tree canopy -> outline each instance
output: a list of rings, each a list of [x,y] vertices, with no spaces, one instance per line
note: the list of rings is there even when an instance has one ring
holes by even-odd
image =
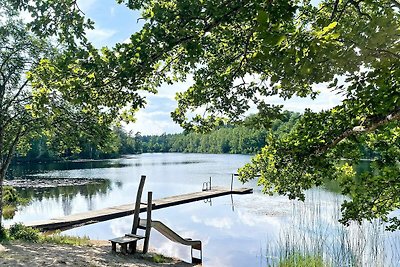
[[[343,204],[343,221],[379,218],[390,222],[388,229],[400,229],[400,221],[388,213],[400,207],[400,172],[399,168],[400,146],[400,79],[400,3],[396,0],[322,0],[317,5],[310,1],[239,0],[235,1],[197,0],[152,1],[148,0],[117,0],[129,8],[141,10],[146,22],[142,30],[132,35],[129,43],[122,43],[99,52],[90,47],[82,36],[85,26],[90,27],[77,7],[75,1],[64,1],[63,4],[48,0],[12,1],[18,8],[35,10],[33,29],[74,37],[65,39],[71,48],[86,47],[73,55],[82,58],[65,64],[68,57],[53,66],[56,70],[44,78],[43,73],[37,76],[37,84],[50,84],[72,94],[101,98],[106,94],[113,96],[111,101],[100,102],[116,115],[124,104],[131,103],[133,109],[141,107],[145,101],[137,92],[141,90],[153,92],[163,82],[171,83],[185,80],[189,74],[194,77],[194,84],[185,92],[177,95],[178,107],[172,114],[173,119],[189,130],[208,129],[227,121],[240,121],[251,106],[256,106],[260,114],[260,122],[266,126],[281,111],[281,107],[268,105],[268,97],[277,95],[285,99],[295,96],[315,98],[318,93],[313,85],[322,84],[343,97],[343,102],[336,107],[318,112],[307,110],[291,133],[280,138],[270,138],[262,152],[240,171],[242,182],[260,175],[259,182],[267,193],[277,192],[293,198],[304,199],[303,191],[321,183],[324,178],[340,180],[343,190],[351,199]],[[354,167],[360,159],[359,144],[365,144],[378,155],[371,164],[373,171],[355,177]],[[56,12],[44,12],[49,4]]]
[[[71,43],[71,39],[60,39],[58,44],[49,40],[51,35],[35,33],[34,28],[30,29],[20,18],[18,10],[8,1],[1,1],[0,6],[0,130],[0,227],[2,215],[2,191],[4,179],[12,159],[16,153],[23,154],[28,152],[31,138],[39,136],[47,136],[60,151],[67,149],[73,150],[79,147],[79,143],[81,139],[89,140],[95,147],[106,147],[105,138],[112,135],[111,128],[112,124],[119,119],[114,115],[119,112],[124,115],[120,108],[124,103],[109,108],[101,102],[106,102],[104,94],[98,97],[90,97],[90,89],[94,84],[85,87],[85,92],[75,80],[74,74],[80,72],[70,65],[82,58],[74,56],[91,50],[90,44],[83,45],[85,41],[79,46],[86,49],[79,48]],[[56,76],[65,71],[71,71],[70,76]]]

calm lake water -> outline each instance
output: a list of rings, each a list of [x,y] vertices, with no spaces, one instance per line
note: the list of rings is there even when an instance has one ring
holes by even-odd
[[[309,190],[305,203],[290,200],[281,196],[267,196],[262,194],[254,181],[243,185],[235,180],[234,187],[254,187],[254,195],[238,195],[215,198],[210,201],[201,201],[153,211],[153,220],[160,220],[182,236],[202,240],[204,266],[275,266],[280,258],[291,252],[317,253],[334,266],[400,266],[400,232],[391,233],[384,231],[382,226],[376,222],[372,223],[354,224],[346,228],[337,223],[340,213],[340,204],[345,198],[322,189]],[[85,178],[102,180],[97,184],[36,189],[22,189],[20,193],[34,197],[28,206],[19,209],[12,220],[6,220],[6,224],[40,220],[134,202],[141,174],[147,176],[144,192],[153,191],[153,199],[201,190],[203,182],[212,177],[213,185],[229,187],[232,173],[251,159],[249,155],[172,154],[151,154],[133,155],[127,158],[93,162],[76,162],[14,166],[10,173],[13,178],[34,179]],[[65,231],[66,234],[88,236],[92,239],[109,239],[129,232],[132,224],[132,215],[117,219]],[[150,246],[160,253],[190,261],[190,248],[174,243],[152,230],[151,235]],[[144,193],[143,202],[148,194]]]

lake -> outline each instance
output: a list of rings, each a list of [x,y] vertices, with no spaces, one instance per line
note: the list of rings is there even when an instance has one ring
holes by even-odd
[[[334,266],[400,266],[400,232],[386,232],[378,222],[358,224],[345,228],[336,221],[340,218],[340,203],[344,200],[343,196],[318,188],[308,191],[305,202],[291,201],[282,196],[267,196],[261,193],[255,181],[243,185],[236,180],[233,187],[254,187],[254,193],[250,195],[239,195],[219,197],[208,201],[201,201],[153,211],[152,218],[163,222],[183,237],[202,240],[204,266],[275,266],[281,257],[293,252],[317,253]],[[15,222],[26,222],[40,220],[134,202],[141,174],[147,176],[142,202],[144,202],[148,191],[153,191],[153,199],[186,193],[200,191],[203,183],[212,177],[212,185],[230,187],[231,176],[240,167],[249,161],[251,157],[247,155],[232,155],[163,153],[134,155],[119,159],[85,162],[72,162],[13,166],[9,173],[10,177],[26,179],[99,179],[97,184],[80,185],[52,188],[20,189],[20,194],[33,196],[30,205],[20,208],[12,219],[5,221],[6,226]],[[133,215],[121,218],[68,230],[65,234],[84,236],[88,236],[92,239],[109,239],[130,232]],[[190,261],[190,248],[172,242],[152,230],[150,245],[156,252]]]

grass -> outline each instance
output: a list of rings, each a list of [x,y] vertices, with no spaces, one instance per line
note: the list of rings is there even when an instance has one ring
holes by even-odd
[[[89,237],[79,237],[73,236],[63,235],[59,232],[56,232],[50,235],[42,234],[39,230],[24,226],[23,224],[18,223],[13,225],[8,229],[4,229],[4,228],[0,230],[0,241],[5,242],[15,240],[34,243],[46,243],[68,245],[80,246],[87,245],[85,246],[91,245]]]
[[[278,264],[278,267],[328,267],[329,265],[325,263],[324,262],[322,256],[304,255],[296,253],[286,258],[281,260]]]
[[[42,234],[39,240],[40,243],[45,243],[60,244],[64,245],[64,244],[68,245],[79,246],[88,246],[92,245],[88,236],[81,237],[73,236],[63,235],[59,232],[50,235],[46,235]]]
[[[169,257],[167,257],[163,255],[155,253],[149,253],[145,255],[140,254],[139,258],[150,262],[157,263],[168,263],[173,262],[173,259]]]
[[[168,259],[168,258],[164,256],[159,254],[155,254],[152,259],[153,259],[153,262],[158,263],[165,263],[169,261],[171,259]]]
[[[376,220],[372,222],[352,223],[347,227],[339,223],[340,214],[340,205],[345,197],[318,191],[311,191],[304,202],[293,202],[291,214],[289,221],[277,236],[273,237],[271,241],[267,243],[264,254],[266,262],[265,266],[285,267],[300,266],[322,267],[351,266],[375,267],[386,266],[399,266],[400,252],[399,246],[400,242],[400,234],[384,232],[385,226]],[[318,194],[324,194],[323,198]]]

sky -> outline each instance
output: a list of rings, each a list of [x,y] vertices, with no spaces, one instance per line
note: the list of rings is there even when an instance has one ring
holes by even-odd
[[[117,43],[127,41],[132,33],[140,30],[143,25],[143,20],[140,20],[140,12],[128,9],[125,5],[117,4],[115,0],[78,0],[78,4],[87,17],[95,22],[95,29],[86,33],[88,37],[96,47],[100,48],[104,46],[113,46]],[[147,104],[145,108],[136,113],[136,122],[126,126],[126,129],[134,133],[139,132],[143,135],[158,135],[164,133],[177,133],[182,132],[182,128],[173,122],[170,116],[170,112],[174,110],[177,106],[175,99],[176,92],[181,92],[188,88],[191,84],[190,77],[187,82],[170,85],[162,85],[158,90],[158,95],[149,95],[147,98]],[[315,87],[321,92],[316,100],[307,99],[295,97],[287,101],[284,101],[278,97],[272,97],[268,98],[268,103],[273,104],[283,104],[285,109],[293,111],[302,112],[306,107],[316,111],[333,107],[339,104],[341,100],[339,96],[325,89],[325,84],[320,84]]]

